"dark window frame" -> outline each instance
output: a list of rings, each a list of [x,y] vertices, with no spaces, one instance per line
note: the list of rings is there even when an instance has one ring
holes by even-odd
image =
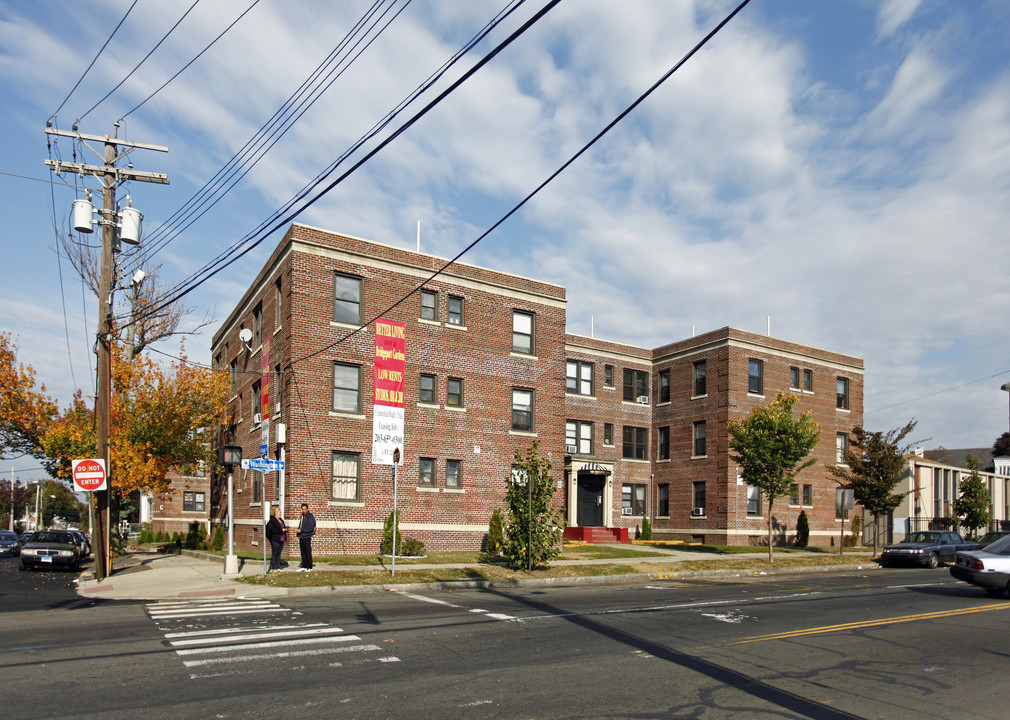
[[[644,460],[648,460],[648,429],[634,426],[623,426],[622,431],[622,457],[625,459]]]
[[[361,490],[361,453],[337,451],[332,451],[331,456],[331,483],[330,498],[335,501],[340,502],[359,502]],[[336,464],[338,457],[353,459],[355,470],[355,474],[353,477],[349,475],[336,475]],[[353,483],[354,492],[352,497],[342,496],[338,496],[335,491],[338,480],[342,481],[350,486]]]
[[[334,322],[361,326],[362,320],[362,301],[363,281],[361,277],[337,272],[334,276],[334,305],[333,318]],[[340,292],[342,282],[346,283],[347,289],[352,290],[348,297],[341,297]],[[340,313],[341,307],[349,312]],[[350,312],[353,308],[354,312]]]
[[[360,414],[362,410],[361,365],[353,363],[337,362],[336,360],[333,364],[332,379],[332,389],[333,393],[332,398],[331,409],[333,412],[345,414]],[[355,387],[337,385],[337,367],[352,369],[355,371]],[[337,395],[339,391],[349,397],[349,393],[353,392],[355,399],[355,405],[353,409],[337,408]]]

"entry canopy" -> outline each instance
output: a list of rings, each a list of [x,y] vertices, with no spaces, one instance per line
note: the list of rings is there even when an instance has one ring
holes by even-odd
[[[578,470],[578,475],[612,475],[611,471],[605,467],[597,463],[589,463]]]

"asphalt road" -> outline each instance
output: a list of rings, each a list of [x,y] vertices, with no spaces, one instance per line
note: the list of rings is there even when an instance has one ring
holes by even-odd
[[[953,581],[945,570],[892,570],[595,586],[287,597],[277,601],[201,598],[190,602],[142,604],[51,599],[36,609],[8,605],[11,594],[0,595],[0,685],[20,718],[629,718],[1005,718],[1004,681],[1010,623],[1010,598],[991,599],[979,590]]]

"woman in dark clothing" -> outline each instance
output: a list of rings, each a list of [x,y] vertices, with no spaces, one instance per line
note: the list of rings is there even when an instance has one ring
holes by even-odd
[[[281,556],[284,544],[286,540],[286,527],[279,508],[275,507],[271,509],[271,517],[267,523],[265,533],[267,538],[270,542],[272,551],[269,572],[279,571],[281,564]]]

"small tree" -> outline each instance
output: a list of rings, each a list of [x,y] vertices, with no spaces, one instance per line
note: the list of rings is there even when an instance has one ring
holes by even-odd
[[[909,492],[893,493],[894,488],[901,482],[906,466],[905,455],[912,445],[898,446],[918,424],[913,419],[903,427],[885,432],[870,432],[859,426],[853,429],[844,459],[845,464],[832,466],[829,470],[839,480],[843,487],[853,489],[853,500],[873,516],[875,529],[880,527],[880,517],[889,515]],[[874,531],[873,552],[876,556],[878,533]]]
[[[399,519],[400,511],[398,508],[395,512],[391,512],[384,521],[383,530],[383,535],[381,543],[381,552],[385,555],[394,555],[394,548],[398,554],[402,550],[403,542],[402,537],[399,531]],[[394,532],[395,534],[395,544],[394,541]]]
[[[647,541],[651,541],[653,538],[653,530],[650,522],[647,516],[643,516],[640,539]]]
[[[524,457],[515,450],[513,471],[507,480],[505,501],[508,519],[505,534],[504,556],[516,566],[532,570],[559,555],[563,521],[561,511],[551,506],[555,490],[551,474],[552,466],[548,459],[540,458],[538,452],[538,443],[534,441]]]
[[[989,521],[989,515],[990,495],[987,487],[978,473],[978,461],[972,456],[968,456],[967,465],[970,471],[969,477],[963,480],[960,486],[960,493],[953,503],[953,510],[960,520],[960,525],[968,529],[971,536],[976,538],[978,529],[986,526]]]
[[[767,406],[754,408],[748,417],[739,422],[728,422],[727,427],[730,436],[729,445],[733,459],[740,464],[744,481],[760,489],[767,499],[768,562],[773,562],[773,532],[772,513],[774,501],[789,492],[798,473],[816,462],[813,458],[805,460],[816,445],[820,434],[819,428],[808,412],[795,419],[792,413],[797,397],[779,393],[778,397]]]
[[[995,457],[1010,456],[1010,431],[1004,433],[994,442],[993,449],[993,454]]]

